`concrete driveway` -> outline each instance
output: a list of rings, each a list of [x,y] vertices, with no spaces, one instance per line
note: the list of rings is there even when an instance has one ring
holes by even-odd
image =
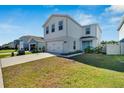
[[[6,58],[1,59],[2,68],[14,65],[23,63],[30,62],[36,60],[45,58],[50,57],[56,56],[54,54],[46,53],[38,53],[36,54],[32,54],[28,55],[18,56],[14,57]]]

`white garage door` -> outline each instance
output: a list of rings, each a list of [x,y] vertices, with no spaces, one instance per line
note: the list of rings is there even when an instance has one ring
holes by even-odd
[[[55,41],[57,42],[48,42],[47,45],[47,50],[50,52],[58,53],[62,53],[63,51],[63,42],[59,41]]]

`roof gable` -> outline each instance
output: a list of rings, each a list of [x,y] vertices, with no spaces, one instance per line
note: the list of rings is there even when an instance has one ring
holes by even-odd
[[[43,27],[50,21],[52,17],[63,17],[68,18],[78,25],[78,26],[82,27],[79,23],[69,16],[67,15],[58,14],[54,14],[52,15],[51,15],[43,25]]]
[[[124,23],[124,15],[122,18],[122,21],[121,21],[117,30],[119,31],[123,25]]]

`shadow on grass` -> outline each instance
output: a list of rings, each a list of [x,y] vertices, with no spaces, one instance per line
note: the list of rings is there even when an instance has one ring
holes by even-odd
[[[124,72],[124,56],[110,56],[99,54],[83,54],[85,55],[76,56],[71,58],[71,59],[79,62],[82,63],[93,66],[106,69],[112,70],[120,72]]]

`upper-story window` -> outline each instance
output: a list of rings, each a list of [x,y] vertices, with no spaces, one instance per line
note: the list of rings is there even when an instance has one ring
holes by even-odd
[[[59,26],[59,30],[63,30],[63,21],[59,21],[58,26],[59,24],[58,28]]]
[[[50,33],[49,32],[49,27],[47,25],[46,30],[46,34]]]
[[[86,30],[86,34],[90,34],[90,27],[89,27],[84,30]]]
[[[51,32],[55,32],[55,24],[52,24],[52,27]]]

